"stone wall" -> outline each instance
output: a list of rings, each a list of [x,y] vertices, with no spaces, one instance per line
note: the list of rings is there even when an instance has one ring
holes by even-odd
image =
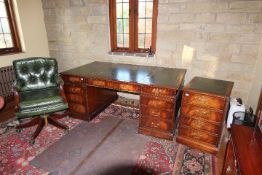
[[[155,65],[165,67],[170,67],[187,68],[188,72],[186,78],[186,82],[195,76],[200,76],[235,81],[233,96],[242,97],[246,102],[248,97],[255,71],[255,66],[258,55],[259,46],[262,36],[262,1],[257,1],[247,0],[243,1],[233,0],[159,0],[159,7],[157,37],[157,50],[154,58],[135,57],[125,56],[112,56],[108,54],[110,47],[108,4],[108,0],[42,0],[45,17],[45,21],[48,37],[50,51],[50,55],[57,58],[59,62],[61,70],[65,70],[71,68],[91,62],[95,60],[112,62],[136,64],[141,65]]]

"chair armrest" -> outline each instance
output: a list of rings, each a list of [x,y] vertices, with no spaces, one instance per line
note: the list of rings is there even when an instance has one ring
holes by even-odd
[[[19,111],[19,107],[20,99],[18,91],[22,88],[18,85],[20,84],[16,82],[18,81],[14,81],[13,85],[12,86],[12,90],[14,95],[15,107],[15,112],[18,112]]]
[[[62,85],[60,84],[64,85],[64,82],[59,73],[58,75],[57,73],[56,78],[56,82],[58,85]]]
[[[60,90],[60,95],[62,96],[64,103],[68,103],[65,95],[64,88],[63,89],[64,82],[60,75],[58,74],[57,73],[56,81],[59,86]]]

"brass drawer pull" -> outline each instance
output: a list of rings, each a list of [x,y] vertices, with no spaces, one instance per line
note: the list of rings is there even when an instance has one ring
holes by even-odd
[[[151,124],[153,127],[157,127],[157,128],[161,125],[158,123],[151,122]]]
[[[151,114],[154,116],[160,116],[160,112],[151,111]]]

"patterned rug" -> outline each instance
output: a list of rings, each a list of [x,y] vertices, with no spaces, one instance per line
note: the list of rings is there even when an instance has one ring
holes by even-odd
[[[208,175],[215,174],[215,169],[214,156],[189,148],[174,141],[170,141],[158,139],[152,137],[141,154],[133,171],[132,175],[141,174],[151,174],[155,175],[159,174],[186,175],[192,174],[201,175]],[[28,142],[29,135],[34,131],[36,127],[32,127],[27,129],[22,130],[19,134],[13,128],[4,133],[6,124],[7,123],[1,123],[0,128],[0,174],[4,175],[11,174],[27,175],[49,174],[43,170],[38,169],[30,165],[29,162],[65,135],[64,131],[55,127],[48,125],[40,134],[36,140],[36,142],[32,147]],[[129,107],[125,107],[118,105],[112,104],[90,122],[94,123],[99,122],[104,118],[109,116],[114,117],[118,117],[126,119],[135,120],[139,119],[139,110]],[[64,118],[60,120],[72,129],[82,121],[70,118]]]

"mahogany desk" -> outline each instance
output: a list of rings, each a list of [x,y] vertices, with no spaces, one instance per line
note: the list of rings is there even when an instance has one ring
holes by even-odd
[[[141,66],[125,64],[119,64],[100,62],[95,62],[60,73],[65,83],[64,87],[67,99],[69,103],[69,112],[74,116],[89,121],[97,114],[117,99],[117,91],[122,91],[136,94],[140,94],[140,108],[139,133],[140,133],[166,139],[172,140],[175,127],[176,114],[179,108],[181,95],[180,91],[183,85],[186,71],[185,69],[180,69],[145,66]]]

